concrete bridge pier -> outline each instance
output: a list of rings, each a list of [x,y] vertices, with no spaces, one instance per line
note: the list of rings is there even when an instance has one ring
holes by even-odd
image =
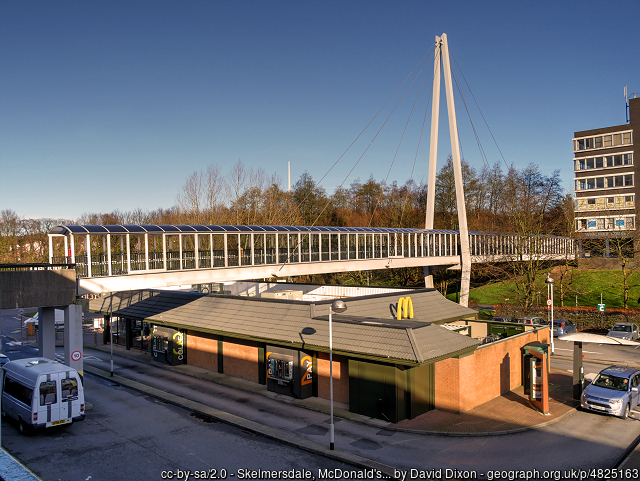
[[[64,312],[64,319],[65,339],[64,348],[65,364],[70,367],[77,370],[80,375],[83,376],[83,337],[82,314],[82,305],[74,304],[65,307]]]
[[[424,271],[425,287],[428,288],[433,288],[434,286],[433,280],[432,267],[430,266],[424,266]]]
[[[38,356],[53,360],[55,360],[55,307],[40,307],[38,310],[39,314],[38,327]]]
[[[55,361],[55,332],[56,328],[55,317],[55,312],[56,308],[64,311],[64,363],[70,367],[75,368],[82,376],[83,372],[83,342],[82,319],[82,305],[71,304],[66,306],[48,307],[41,307],[38,309],[39,313],[38,332],[38,355]]]

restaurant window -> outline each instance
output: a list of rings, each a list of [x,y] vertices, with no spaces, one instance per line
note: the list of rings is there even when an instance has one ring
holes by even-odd
[[[136,321],[132,321],[132,347],[138,349],[145,351],[150,351],[150,341],[151,327],[149,323],[138,320]]]

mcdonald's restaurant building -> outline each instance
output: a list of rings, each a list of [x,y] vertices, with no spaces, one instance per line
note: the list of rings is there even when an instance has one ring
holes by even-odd
[[[434,408],[455,412],[464,412],[521,385],[521,347],[533,341],[544,342],[548,339],[548,329],[534,329],[491,345],[480,346],[480,341],[451,329],[452,322],[463,328],[477,312],[445,299],[436,289],[420,289],[409,292],[412,306],[405,305],[405,311],[413,310],[413,318],[406,319],[398,313],[398,302],[407,292],[392,292],[346,298],[347,310],[340,314],[332,313],[332,336],[334,400],[348,405],[349,411],[395,423],[405,419],[412,419]],[[127,348],[137,348],[152,355],[156,361],[171,364],[188,364],[265,385],[268,390],[298,398],[317,397],[329,399],[329,381],[330,311],[333,300],[307,301],[240,296],[145,290],[114,293],[90,302],[90,310],[113,318],[118,341]]]

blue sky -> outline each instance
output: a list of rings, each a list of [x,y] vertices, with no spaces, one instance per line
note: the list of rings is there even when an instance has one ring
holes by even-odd
[[[604,2],[352,1],[59,1],[5,0],[0,3],[0,209],[12,209],[21,217],[78,218],[82,213],[171,207],[188,174],[217,163],[224,173],[239,158],[246,166],[279,174],[286,189],[287,162],[291,161],[292,183],[306,170],[317,180],[324,175],[433,45],[435,36],[447,32],[451,52],[462,71],[508,163],[522,167],[533,161],[547,174],[560,168],[565,190],[573,187],[571,139],[574,131],[625,123],[623,87],[640,94],[640,33],[632,24],[638,7],[635,1]],[[377,130],[380,120],[360,140],[322,184],[330,193],[343,182],[386,177],[417,90],[413,89],[349,178],[344,179]],[[429,75],[389,179],[402,183],[409,179],[432,83]],[[479,170],[483,165],[462,100],[455,98],[465,159]],[[470,111],[490,164],[502,160],[477,111]],[[418,182],[427,177],[429,130],[427,125],[413,178]],[[439,167],[450,151],[444,97],[439,148]]]

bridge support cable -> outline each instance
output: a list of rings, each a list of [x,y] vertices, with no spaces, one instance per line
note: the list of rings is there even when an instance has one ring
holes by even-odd
[[[425,229],[429,230],[433,229],[435,204],[436,165],[439,116],[440,78],[441,61],[444,78],[453,164],[460,238],[461,281],[460,294],[460,305],[468,306],[470,284],[471,260],[468,229],[461,163],[460,147],[455,109],[447,35],[443,33],[440,37],[436,37],[435,41],[434,66],[434,75],[431,134],[427,199],[427,210],[425,220]],[[433,286],[433,278],[429,268],[425,266],[425,286]]]

